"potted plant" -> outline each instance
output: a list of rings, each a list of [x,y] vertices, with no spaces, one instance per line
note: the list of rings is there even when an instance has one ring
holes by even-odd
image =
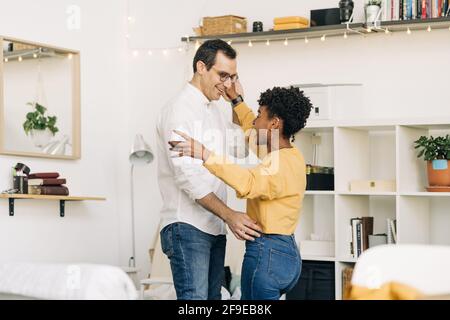
[[[381,8],[381,0],[369,0],[366,5],[365,7],[366,19],[366,23],[371,23],[371,24],[375,22],[377,18],[377,16]]]
[[[26,113],[26,120],[23,124],[24,131],[27,135],[30,134],[33,140],[35,146],[41,148],[45,146],[50,140],[53,135],[60,130],[56,126],[57,116],[46,116],[45,114],[47,110],[44,106],[36,102],[30,102],[26,104],[34,107],[35,111]]]
[[[414,142],[415,144],[415,149],[419,149],[418,158],[423,156],[427,163],[427,170],[429,186],[446,187],[450,187],[450,135],[440,136],[435,138],[432,136],[428,137],[422,136]]]

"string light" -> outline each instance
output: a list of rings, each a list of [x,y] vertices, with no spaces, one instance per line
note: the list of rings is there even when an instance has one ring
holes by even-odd
[[[366,29],[368,33],[372,32],[372,28],[370,27],[369,27]]]
[[[131,37],[129,36],[131,35],[127,34],[124,36],[128,39]]]
[[[305,37],[305,41],[304,39],[305,44],[309,43],[309,41],[307,37]]]
[[[19,56],[18,59],[19,62],[23,61],[22,60],[22,56]]]
[[[348,38],[348,37],[347,33],[345,32],[343,36],[345,40],[346,39]]]
[[[411,33],[411,31],[409,27],[407,28],[407,32],[406,32],[409,36]]]
[[[284,42],[284,45],[287,46],[288,46],[288,39],[286,38]]]
[[[178,49],[178,52],[182,52],[183,50],[180,46]]]
[[[150,50],[149,49],[147,53],[150,57],[152,55],[152,51]]]
[[[229,46],[230,45],[232,44],[232,40],[230,40],[227,42]]]
[[[5,57],[4,62],[8,62],[8,58],[6,58]]]
[[[167,56],[166,55],[168,54],[168,50],[166,49],[163,50],[163,55]]]
[[[129,15],[128,20],[130,23],[134,23],[135,21],[136,20],[132,17],[130,16]]]
[[[33,58],[37,58],[37,54],[35,52],[33,55]]]
[[[250,47],[254,46],[253,45],[251,40],[249,40],[248,45]]]
[[[73,54],[71,53],[68,54],[68,58],[70,61],[73,57]]]
[[[270,41],[268,39],[266,42],[266,46],[270,46]]]
[[[139,51],[138,50],[134,50],[133,52],[133,56],[136,57],[139,55]]]
[[[390,32],[388,28],[385,29],[385,34],[389,34]]]
[[[326,37],[324,34],[321,38],[321,40],[323,43],[326,39]]]
[[[431,26],[428,26],[427,31],[430,32],[432,31]]]

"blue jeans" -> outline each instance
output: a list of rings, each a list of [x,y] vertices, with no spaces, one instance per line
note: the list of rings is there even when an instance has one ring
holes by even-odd
[[[261,234],[261,237],[255,239],[255,241],[246,241],[246,250],[243,263],[241,275],[241,280],[242,300],[278,300],[281,295],[291,290],[296,284],[300,276],[301,270],[301,260],[300,253],[297,247],[294,236],[269,234]]]
[[[167,226],[161,230],[161,244],[163,252],[169,257],[176,292],[178,300],[221,300],[221,288],[224,277],[224,265],[226,241],[226,235],[221,235],[215,236],[201,231],[191,225],[184,223],[174,223]]]

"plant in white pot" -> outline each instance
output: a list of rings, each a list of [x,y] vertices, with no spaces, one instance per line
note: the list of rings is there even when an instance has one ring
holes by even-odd
[[[381,9],[381,0],[369,0],[366,5],[365,8],[366,19],[366,23],[371,24],[373,24],[377,19],[378,14]]]
[[[33,112],[28,112],[26,115],[26,120],[23,124],[23,127],[26,134],[31,136],[33,140],[34,146],[41,148],[48,144],[50,140],[59,130],[56,126],[57,116],[46,116],[45,114],[47,110],[44,106],[36,102],[30,102],[26,104],[34,107],[35,111]]]
[[[440,136],[435,138],[432,136],[428,137],[422,136],[414,142],[415,144],[415,149],[419,149],[418,158],[423,156],[427,163],[427,168],[428,182],[430,187],[441,187],[442,190],[438,188],[427,188],[429,191],[450,191],[450,135]]]

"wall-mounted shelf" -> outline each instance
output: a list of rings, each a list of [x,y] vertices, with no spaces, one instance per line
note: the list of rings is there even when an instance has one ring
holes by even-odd
[[[14,217],[14,201],[17,199],[22,199],[45,200],[58,200],[60,203],[60,216],[63,217],[65,216],[65,201],[81,201],[88,200],[99,201],[103,201],[107,199],[103,197],[92,197],[70,196],[44,195],[20,194],[0,194],[0,198],[7,199],[9,200],[9,215]]]
[[[281,40],[290,39],[288,40],[311,38],[328,37],[348,35],[365,35],[374,34],[382,32],[386,32],[386,28],[390,32],[405,32],[408,30],[427,30],[429,26],[433,29],[450,28],[450,16],[437,18],[393,21],[381,21],[372,26],[362,23],[354,23],[314,27],[299,29],[295,29],[275,31],[253,32],[219,35],[195,36],[181,37],[182,42],[200,42],[212,39],[221,39],[235,43],[241,43],[250,41],[255,42],[264,42],[268,40]]]

